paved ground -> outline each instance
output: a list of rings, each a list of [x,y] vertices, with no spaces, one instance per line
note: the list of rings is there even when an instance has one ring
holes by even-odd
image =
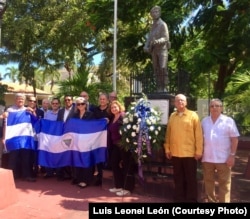
[[[21,181],[16,181],[16,187],[18,195],[18,201],[14,204],[4,209],[0,210],[0,218],[9,219],[69,219],[88,218],[88,204],[91,202],[105,202],[110,203],[114,202],[118,203],[122,202],[139,203],[159,203],[172,202],[172,197],[171,199],[173,183],[171,178],[154,178],[151,180],[147,179],[148,185],[144,188],[138,184],[135,191],[130,197],[118,197],[114,194],[110,193],[108,190],[112,185],[112,177],[111,172],[106,170],[104,176],[104,181],[102,187],[90,186],[84,189],[81,189],[74,185],[71,185],[69,181],[58,182],[55,178],[47,179],[38,176],[37,182],[33,183]],[[234,169],[232,180],[232,202],[238,202],[250,203],[250,179],[246,179],[244,175],[246,168],[249,154],[249,150],[242,150],[237,153],[236,161],[236,165]],[[203,202],[204,195],[203,191],[202,180],[200,183],[200,201]]]
[[[105,178],[102,187],[90,186],[86,188],[82,189],[70,184],[70,181],[58,181],[54,178],[44,179],[41,177],[34,183],[22,181],[16,181],[16,186],[18,194],[18,202],[0,211],[0,218],[9,219],[60,219],[71,219],[88,218],[88,206],[89,202],[134,202],[142,203],[147,202],[151,203],[154,202],[164,202],[168,201],[161,198],[150,196],[146,194],[140,195],[136,192],[130,196],[126,197],[119,197],[109,192],[108,189],[112,186],[111,179],[111,171],[105,171]]]

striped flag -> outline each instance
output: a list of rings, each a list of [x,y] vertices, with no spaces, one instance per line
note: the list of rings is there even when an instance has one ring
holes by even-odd
[[[38,148],[39,152],[39,158],[38,162],[40,165],[49,167],[53,168],[67,166],[88,167],[92,166],[97,163],[104,162],[106,161],[107,145],[107,122],[105,119],[95,120],[82,120],[73,118],[64,123],[60,121],[52,121],[44,119],[40,119],[40,123],[39,144]]]
[[[34,134],[33,125],[36,121],[36,120],[33,115],[26,111],[19,111],[15,112],[9,112],[7,120],[6,133],[6,137],[5,135],[6,140],[5,142],[7,151],[17,150],[22,148],[26,149],[30,149],[34,150],[35,149],[34,138]]]

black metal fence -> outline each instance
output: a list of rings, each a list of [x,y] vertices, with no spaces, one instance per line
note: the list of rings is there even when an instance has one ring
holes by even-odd
[[[157,85],[155,76],[152,69],[146,69],[142,72],[132,72],[130,76],[130,96],[134,96],[139,95],[142,93],[148,94],[157,93]],[[168,74],[164,77],[167,79],[166,88],[167,93],[171,94],[182,93],[188,96],[189,96],[189,73],[181,69],[176,72],[175,72],[170,69],[168,69]]]

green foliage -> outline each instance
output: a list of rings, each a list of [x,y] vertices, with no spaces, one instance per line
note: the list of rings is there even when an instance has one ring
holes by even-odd
[[[4,92],[5,94],[8,90],[8,86],[3,84],[0,82],[0,105],[1,105],[5,106],[6,102],[5,104],[4,97]]]
[[[168,67],[173,74],[170,79],[171,93],[178,93],[180,87],[187,87],[187,95],[194,98],[213,96],[222,98],[233,74],[248,69],[250,61],[249,50],[250,46],[249,35],[250,6],[248,0],[234,1],[228,1],[226,6],[222,0],[216,1],[193,0],[195,1],[179,0],[175,1],[169,0],[128,0],[124,1],[118,1],[117,16],[117,68],[121,76],[117,79],[117,89],[119,94],[129,96],[129,77],[132,72],[147,72],[146,68],[151,64],[151,57],[142,50],[152,21],[148,11],[155,5],[160,5],[162,9],[162,19],[167,22],[169,28],[172,47],[169,53],[169,60]],[[59,80],[56,71],[61,68],[66,66],[74,72],[84,72],[85,67],[93,64],[94,55],[102,53],[102,61],[100,65],[100,69],[96,74],[105,85],[112,85],[111,76],[113,72],[112,66],[113,60],[114,1],[106,0],[95,1],[91,0],[82,1],[78,0],[57,1],[53,0],[13,0],[8,2],[8,7],[3,17],[2,34],[2,42],[3,48],[0,52],[0,64],[14,62],[19,64],[17,80],[35,86],[42,86],[42,80],[36,78],[38,69],[44,70],[44,78],[51,78],[51,87]],[[180,80],[179,72],[187,72],[188,78],[188,83],[177,84]],[[70,79],[70,83],[75,84],[83,89],[87,87],[83,78],[82,85],[74,79]],[[66,84],[65,90],[79,93],[74,87]],[[108,90],[108,87],[98,88],[94,86],[95,97],[99,90]],[[77,76],[79,81],[84,76]],[[212,77],[208,83],[208,75]],[[143,77],[143,74],[137,76]],[[150,87],[150,91],[154,89]]]
[[[73,75],[73,77],[66,80],[60,81],[58,83],[59,88],[59,92],[55,95],[61,97],[67,94],[71,94],[73,96],[79,96],[82,91],[84,91],[88,92],[90,100],[90,102],[94,104],[98,104],[98,99],[99,93],[104,92],[108,93],[112,91],[112,87],[111,84],[103,83],[97,82],[99,81],[94,81],[89,77],[89,73],[91,69],[86,69],[81,72],[77,72],[77,73]]]
[[[226,104],[227,113],[235,119],[237,124],[240,124],[244,126],[250,126],[250,109],[249,105],[250,101],[250,74],[249,70],[244,72],[239,72],[238,74],[234,74],[232,78],[232,80],[229,84],[228,88],[226,90],[225,96],[224,100]]]

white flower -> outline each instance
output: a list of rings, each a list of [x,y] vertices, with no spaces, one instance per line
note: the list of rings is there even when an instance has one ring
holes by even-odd
[[[131,127],[131,124],[129,124],[126,126],[127,128],[128,131]]]
[[[126,124],[129,122],[129,119],[126,117],[123,118],[123,123]]]
[[[137,130],[137,125],[133,125],[132,128],[133,130]]]
[[[128,122],[133,122],[133,115],[129,115],[127,119],[130,121]]]
[[[154,126],[150,126],[149,129],[150,131],[154,131],[155,127]]]
[[[136,132],[132,132],[131,135],[133,137],[137,136],[136,135]]]
[[[150,119],[146,119],[146,121],[147,125],[151,125],[151,123]]]
[[[155,131],[155,135],[158,135],[159,133],[156,129]]]

